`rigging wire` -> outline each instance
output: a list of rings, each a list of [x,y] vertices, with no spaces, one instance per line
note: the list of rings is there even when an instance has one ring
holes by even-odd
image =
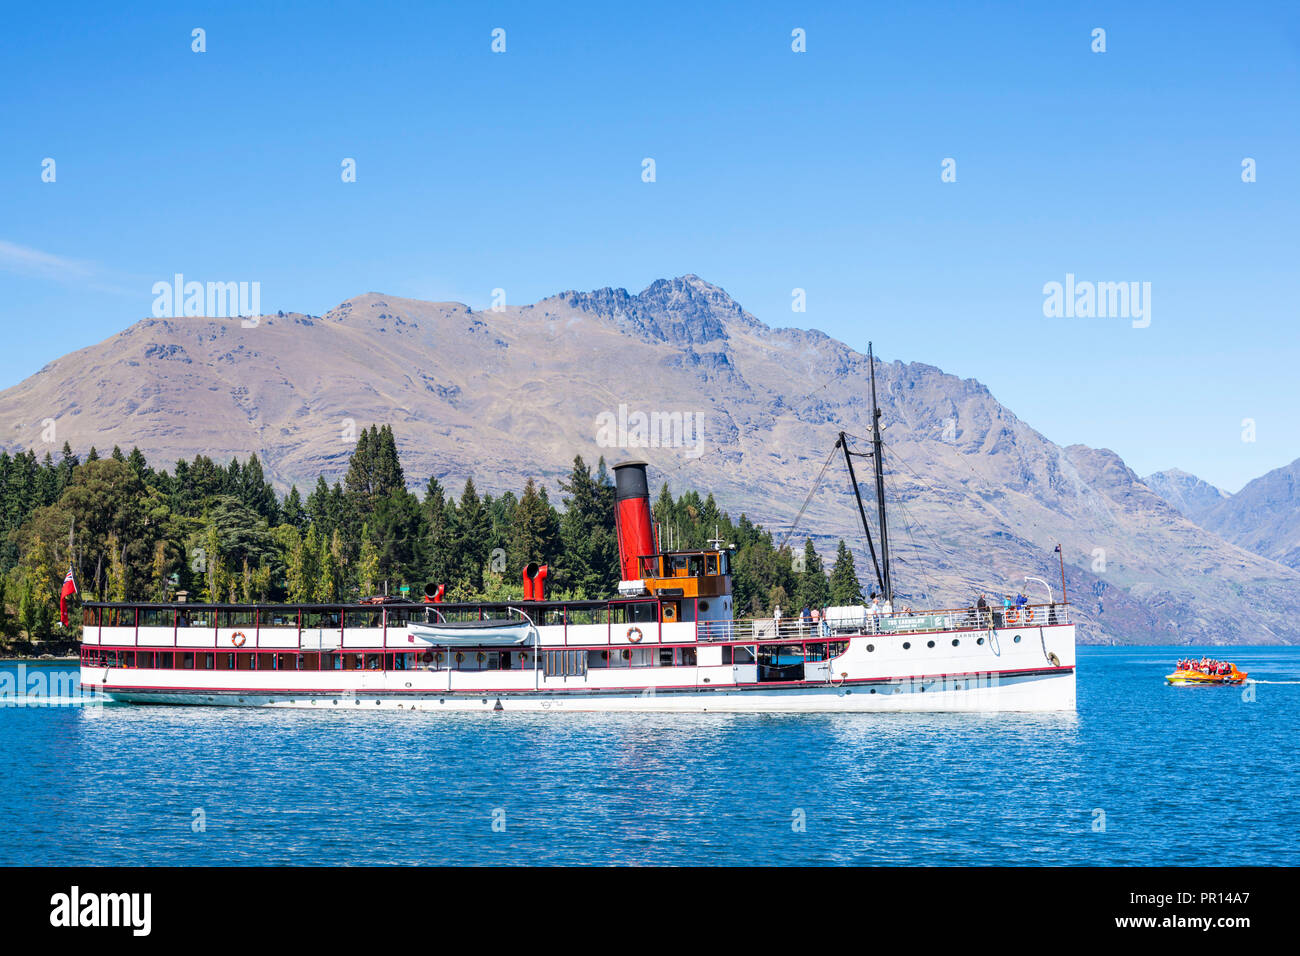
[[[785,547],[794,533],[808,506],[821,486],[827,471],[838,447],[837,445],[831,451],[818,476],[780,544],[777,549],[779,551]]]

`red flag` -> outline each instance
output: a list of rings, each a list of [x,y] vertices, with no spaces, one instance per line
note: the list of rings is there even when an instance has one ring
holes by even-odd
[[[75,580],[73,570],[69,568],[62,587],[60,595],[60,618],[62,626],[67,627],[69,624],[66,602],[68,596],[79,592]]]

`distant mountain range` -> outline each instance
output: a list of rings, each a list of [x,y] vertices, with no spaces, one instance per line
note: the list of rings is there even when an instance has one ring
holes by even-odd
[[[1198,524],[1228,541],[1300,571],[1300,458],[1252,481],[1234,495],[1230,495],[1192,476],[1176,470],[1158,473],[1144,480],[1176,508]]]
[[[812,496],[793,541],[810,532],[828,558],[840,536],[854,544],[865,581],[869,568],[843,463],[830,455],[838,432],[870,433],[866,356],[818,331],[767,327],[714,285],[691,275],[655,282],[635,296],[621,289],[561,293],[536,303],[490,311],[369,293],[347,301],[323,316],[277,313],[247,328],[237,319],[147,319],[98,344],[67,354],[0,395],[5,447],[42,449],[44,422],[54,419],[56,445],[139,448],[157,465],[201,453],[222,460],[255,452],[280,487],[340,476],[358,429],[374,422],[392,423],[412,483],[435,475],[455,492],[470,474],[482,492],[519,491],[530,474],[553,485],[578,455],[649,459],[654,481],[714,493],[721,507],[781,531],[793,520],[830,457],[823,486]],[[1059,597],[1061,584],[1054,545],[1063,544],[1069,594],[1082,620],[1080,640],[1151,643],[1271,643],[1300,641],[1300,573],[1297,569],[1296,465],[1271,473],[1231,497],[1178,472],[1140,480],[1112,450],[1058,446],[1019,420],[981,385],[918,362],[876,364],[885,431],[896,583],[909,603],[968,604],[979,590],[1044,595],[1042,577]],[[656,447],[637,447],[636,440],[653,429]]]

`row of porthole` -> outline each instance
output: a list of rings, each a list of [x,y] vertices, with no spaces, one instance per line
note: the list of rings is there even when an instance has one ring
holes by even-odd
[[[867,652],[874,652],[875,648],[875,644],[868,644],[866,648]],[[911,642],[904,642],[901,647],[906,650],[911,648]],[[932,640],[927,642],[927,648],[935,648],[935,642]],[[1018,634],[1013,637],[1013,642],[1019,643],[1022,637]],[[960,639],[952,639],[952,646],[957,647],[960,643]],[[979,646],[984,644],[984,637],[979,637],[976,642]]]

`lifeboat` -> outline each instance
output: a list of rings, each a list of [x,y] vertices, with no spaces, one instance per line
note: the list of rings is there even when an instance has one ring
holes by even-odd
[[[1247,679],[1247,673],[1239,671],[1234,664],[1223,662],[1221,666],[1215,666],[1203,671],[1198,665],[1179,665],[1175,672],[1166,676],[1167,683],[1171,685],[1184,686],[1215,685],[1240,685]]]

